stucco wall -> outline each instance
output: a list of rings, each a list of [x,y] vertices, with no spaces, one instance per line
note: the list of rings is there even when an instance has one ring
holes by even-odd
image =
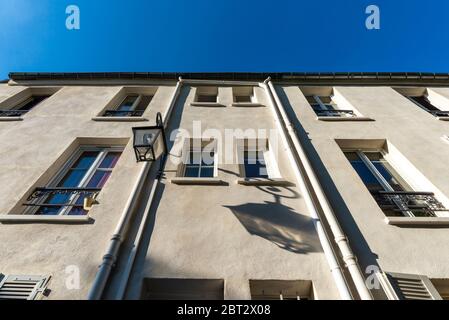
[[[449,174],[446,160],[449,156],[449,145],[440,138],[448,133],[447,122],[438,120],[433,116],[420,108],[390,87],[338,87],[334,88],[365,116],[376,120],[371,122],[329,122],[319,121],[298,86],[278,86],[277,91],[292,115],[296,115],[300,122],[297,126],[299,135],[304,143],[309,146],[309,154],[314,160],[314,164],[328,195],[331,199],[340,221],[349,237],[351,246],[364,266],[377,264],[385,271],[420,274],[433,278],[449,279],[449,251],[447,247],[449,235],[446,227],[411,227],[387,225],[384,221],[385,216],[360,179],[342,152],[335,139],[385,139],[390,143],[445,195],[449,195]],[[448,97],[449,89],[437,88],[438,92]]]
[[[170,161],[180,154],[173,147],[165,172],[162,197],[155,212],[156,217],[149,246],[144,259],[140,259],[140,265],[135,266],[133,280],[128,291],[128,298],[137,298],[140,294],[140,286],[143,278],[176,278],[225,279],[225,299],[250,299],[249,279],[312,280],[317,299],[335,299],[339,298],[312,222],[297,187],[268,187],[246,186],[237,184],[239,169],[237,164],[218,163],[218,177],[227,184],[216,186],[178,185],[171,183],[170,179],[176,176],[177,167]],[[195,96],[195,87],[185,86],[182,90],[171,119],[170,129],[181,128],[193,133],[193,121],[201,121],[202,129],[217,128],[224,137],[224,129],[273,129],[275,125],[264,90],[256,86],[256,94],[263,107],[232,107],[232,87],[219,87],[219,101],[226,107],[195,107],[190,105]],[[294,178],[279,137],[280,146],[278,164],[282,177],[294,183]]]
[[[4,274],[31,275],[53,275],[49,286],[51,290],[50,299],[84,299],[103,256],[141,165],[136,164],[131,144],[128,143],[118,163],[98,199],[99,203],[89,213],[95,223],[77,225],[40,223],[0,224],[0,272]],[[131,141],[131,127],[139,124],[128,122],[99,122],[90,120],[99,113],[121,88],[120,86],[85,86],[81,87],[73,86],[63,88],[25,115],[23,121],[0,122],[0,144],[1,148],[0,167],[0,214],[9,214],[18,201],[27,193],[77,138],[125,138]],[[144,116],[151,120],[141,124],[153,124],[156,112],[164,110],[173,91],[174,86],[160,86]],[[67,290],[65,285],[68,275],[64,272],[69,265],[79,266],[80,270],[80,290]],[[25,87],[0,85],[0,102],[12,94],[25,89]]]

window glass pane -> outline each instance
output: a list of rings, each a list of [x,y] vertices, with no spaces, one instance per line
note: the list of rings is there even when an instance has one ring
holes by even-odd
[[[153,97],[154,96],[147,95],[145,95],[141,97],[141,99],[138,104],[135,110],[140,111],[144,111],[147,107],[151,101]]]
[[[38,104],[45,100],[50,96],[48,95],[41,95],[37,96],[32,96],[24,105],[17,109],[20,110],[29,110],[31,109]]]
[[[262,151],[246,151],[244,155],[245,176],[250,178],[253,177],[257,177],[268,178],[268,174],[263,153]]]
[[[380,184],[373,174],[372,173],[355,152],[345,152],[345,154],[348,159],[353,167],[369,190],[372,191],[376,191],[383,190],[382,186]]]
[[[199,175],[199,166],[187,166],[185,169],[184,177],[198,177]]]
[[[317,103],[314,97],[315,96],[306,96],[306,98],[310,105],[311,104],[315,104]]]
[[[39,208],[35,214],[38,215],[57,215],[59,214],[59,210],[63,207],[49,207],[41,206],[43,207],[39,207]]]
[[[423,95],[421,96],[410,97],[411,99],[427,109],[431,111],[440,111],[440,109],[439,109],[432,104],[426,96]]]
[[[134,103],[138,97],[138,95],[128,95],[120,105],[117,109],[117,110],[122,111],[128,111],[132,110],[132,107]]]
[[[389,184],[395,191],[404,191],[404,189],[398,181],[384,165],[383,161],[372,161],[373,164],[379,172]]]
[[[213,103],[217,101],[217,96],[215,95],[198,95],[197,98],[197,102],[211,102]]]
[[[214,151],[210,152],[205,151],[201,153],[201,164],[204,165],[214,165]]]
[[[108,152],[108,153],[104,159],[101,163],[99,167],[100,168],[114,168],[121,154],[121,152]]]
[[[251,96],[249,95],[236,95],[235,98],[235,102],[240,103],[247,103],[251,102]]]
[[[99,153],[98,151],[86,151],[81,154],[81,155],[72,167],[72,168],[83,169],[89,169],[97,157]]]
[[[201,171],[200,177],[213,177],[214,175],[214,168],[212,167],[203,167],[202,166]]]
[[[73,170],[69,170],[68,172],[60,182],[59,182],[57,186],[60,187],[77,187],[80,183],[81,181],[84,177],[87,172],[87,170],[80,170],[77,169]]]
[[[99,170],[94,173],[94,174],[87,185],[88,188],[102,188],[110,176],[111,175],[111,171],[99,171]]]

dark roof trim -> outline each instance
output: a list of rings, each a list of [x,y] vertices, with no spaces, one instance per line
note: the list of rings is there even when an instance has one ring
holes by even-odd
[[[327,81],[355,81],[359,82],[363,81],[372,82],[406,81],[419,82],[449,82],[449,73],[400,73],[372,72],[324,73],[294,72],[290,73],[286,72],[278,73],[202,73],[138,72],[105,72],[83,73],[53,73],[13,72],[9,74],[9,78],[14,81],[33,80],[136,80],[176,80],[180,77],[187,79],[224,80],[247,81],[263,81],[269,76],[275,81],[289,82],[306,81],[322,82]]]

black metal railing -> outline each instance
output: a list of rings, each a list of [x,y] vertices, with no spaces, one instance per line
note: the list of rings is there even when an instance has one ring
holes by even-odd
[[[83,202],[84,198],[94,197],[102,190],[99,188],[82,188],[44,187],[42,188],[36,188],[32,193],[27,199],[27,202],[23,203],[24,206],[35,207],[83,207]]]
[[[355,115],[353,110],[345,110],[335,109],[333,110],[315,110],[317,116],[324,116],[322,117],[331,116],[341,117],[346,116],[354,117],[357,115]]]
[[[103,116],[108,117],[139,117],[143,115],[143,111],[141,110],[124,111],[116,110],[106,110],[103,115]]]
[[[0,110],[0,117],[19,117],[28,112],[30,110]]]
[[[373,193],[375,199],[382,210],[392,211],[404,215],[408,212],[415,216],[437,217],[436,216],[435,212],[442,211],[448,211],[441,202],[437,200],[432,192],[420,192],[398,191],[392,192],[382,191],[378,191]]]
[[[436,117],[449,117],[449,111],[429,111],[430,113]]]

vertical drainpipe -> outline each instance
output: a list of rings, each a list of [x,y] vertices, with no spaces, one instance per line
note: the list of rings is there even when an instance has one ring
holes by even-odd
[[[123,243],[128,225],[130,221],[137,203],[138,198],[152,164],[152,162],[145,162],[141,168],[140,172],[131,192],[114,233],[110,241],[108,249],[98,270],[87,298],[89,300],[100,300],[112,270],[117,260],[121,244]],[[167,124],[169,119],[182,85],[182,80],[180,77],[170,101],[169,109],[167,109],[162,118],[164,128]]]
[[[354,283],[361,300],[373,300],[370,292],[366,286],[363,274],[349,245],[348,240],[341,227],[336,217],[318,180],[307,156],[302,146],[297,137],[293,126],[290,122],[283,106],[269,77],[264,83],[266,89],[269,96],[278,125],[285,136],[291,139],[286,141],[289,152],[289,157],[292,162],[301,188],[305,196],[306,203],[314,219],[318,234],[333,275],[343,299],[351,298],[348,286],[343,276],[342,271],[336,260],[335,253],[330,245],[329,238],[325,231],[320,220],[317,208],[310,193],[314,192],[335,240]],[[297,155],[311,184],[311,189],[306,185],[303,175],[292,153],[292,146]]]

